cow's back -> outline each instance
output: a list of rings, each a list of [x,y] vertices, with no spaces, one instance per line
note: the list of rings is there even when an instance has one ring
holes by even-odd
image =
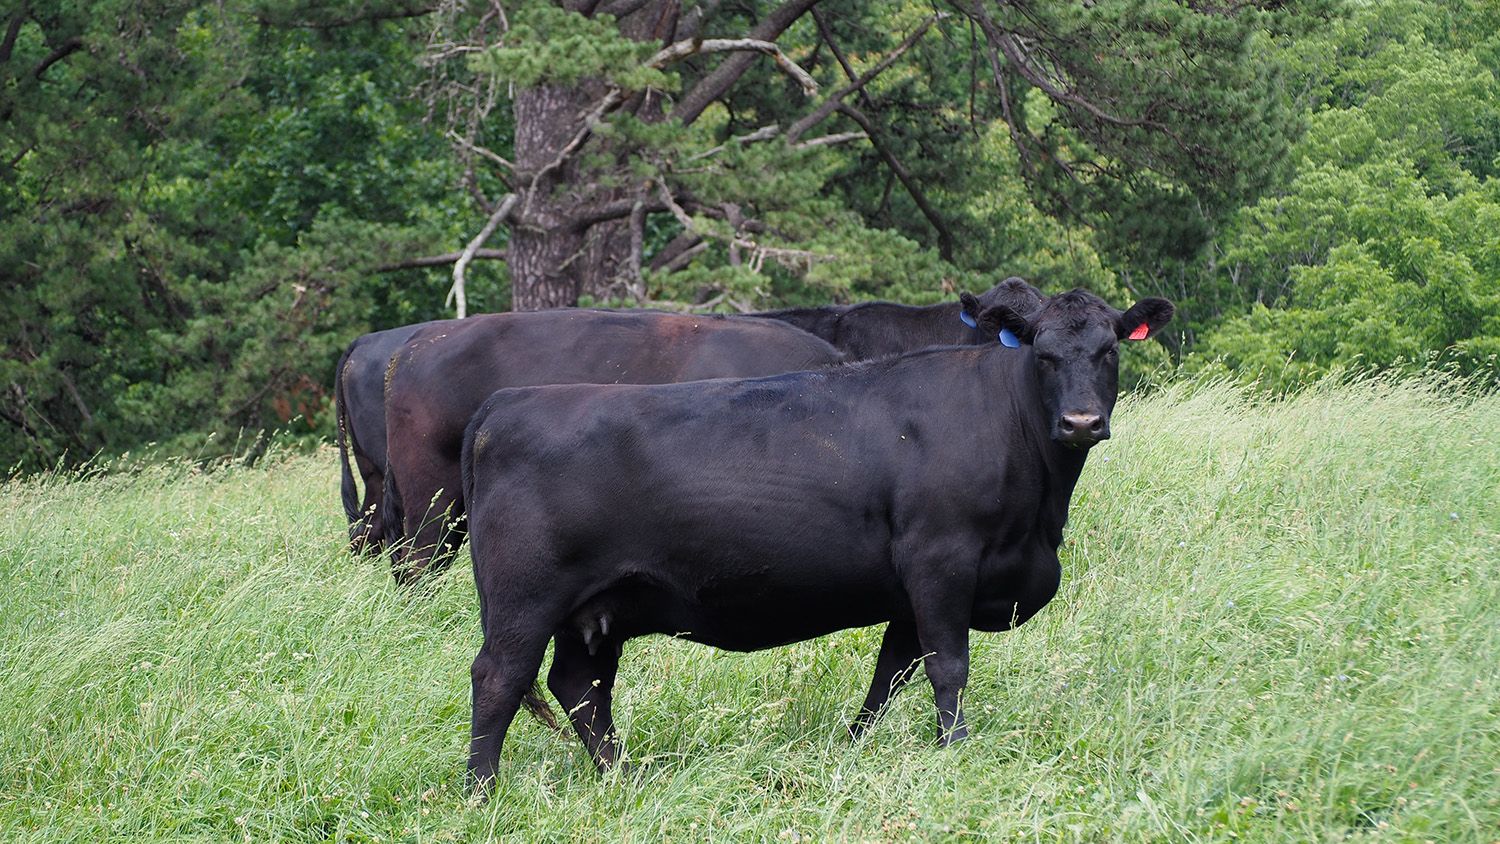
[[[460,453],[465,425],[484,400],[499,389],[554,384],[657,384],[720,377],[744,377],[814,368],[840,361],[840,352],[823,340],[780,322],[745,318],[642,312],[558,310],[483,316],[417,333],[393,356],[386,391],[390,476],[398,504],[387,509],[388,518],[402,522],[399,530],[389,521],[387,533],[415,538],[416,561],[407,568],[425,567],[425,549],[442,541],[427,514],[448,511],[452,517],[462,512]]]

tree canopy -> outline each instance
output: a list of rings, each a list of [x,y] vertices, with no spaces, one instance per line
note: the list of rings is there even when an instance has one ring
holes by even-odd
[[[1198,2],[1194,0],[967,0],[963,2],[549,0],[229,0],[209,7],[172,0],[21,0],[0,18],[0,297],[0,461],[27,469],[148,446],[170,453],[215,454],[267,427],[316,437],[325,431],[332,369],[341,347],[362,331],[467,312],[597,303],[734,310],[873,298],[929,303],[1019,273],[1050,290],[1086,286],[1116,302],[1162,294],[1179,302],[1181,323],[1135,371],[1171,360],[1286,386],[1337,371],[1446,365],[1493,378],[1500,349],[1500,96],[1500,13],[1482,0]]]

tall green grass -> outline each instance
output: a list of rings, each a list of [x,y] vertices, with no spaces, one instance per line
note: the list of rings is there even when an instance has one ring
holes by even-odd
[[[519,718],[509,737],[494,799],[479,806],[464,788],[469,663],[479,639],[467,558],[420,595],[395,589],[382,562],[347,557],[332,454],[275,457],[256,470],[225,467],[206,474],[185,463],[13,481],[0,491],[0,841],[895,840],[1497,840],[1500,823],[1500,400],[1442,380],[1326,385],[1280,401],[1255,400],[1226,385],[1194,383],[1121,403],[1113,440],[1095,450],[1075,498],[1059,596],[1036,620],[1007,635],[974,634],[969,743],[938,749],[929,687],[914,683],[867,738],[851,745],[843,732],[869,681],[880,630],[860,630],[751,656],[660,638],[627,645],[616,705],[635,770],[596,777],[576,740]]]

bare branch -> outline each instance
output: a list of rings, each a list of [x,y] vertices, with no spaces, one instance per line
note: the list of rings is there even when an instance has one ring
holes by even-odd
[[[831,134],[823,136],[806,141],[799,144],[791,145],[794,150],[801,150],[822,146],[832,145],[852,141],[869,139],[869,135],[863,131]]]
[[[644,302],[646,294],[642,273],[642,258],[646,210],[643,200],[637,198],[631,212],[629,225],[630,235],[630,250],[626,265],[627,290],[637,302]]]
[[[679,41],[664,48],[652,57],[646,64],[657,69],[696,54],[722,52],[756,52],[772,57],[779,68],[798,82],[806,96],[817,94],[818,85],[807,72],[786,56],[774,42],[755,38],[737,39],[716,39]]]
[[[891,53],[874,66],[831,95],[813,111],[793,124],[787,134],[787,142],[795,144],[804,133],[825,119],[837,109],[840,102],[851,93],[862,89],[884,71],[890,67],[922,37],[936,22],[950,15],[940,12],[927,18]],[[822,22],[814,11],[814,17],[826,42],[832,48],[832,43]]]
[[[632,198],[627,198],[604,203],[587,208],[571,217],[568,224],[577,232],[599,224],[628,217],[633,213],[637,203],[643,201]],[[657,213],[669,210],[665,204],[658,202],[645,202],[642,206],[644,213]]]
[[[93,425],[94,417],[87,406],[75,383],[65,370],[58,370],[63,386],[87,425]]]
[[[504,219],[509,216],[517,201],[517,197],[512,193],[504,197],[477,236],[470,242],[454,265],[453,273],[454,283],[445,302],[445,307],[456,300],[457,304],[456,316],[461,319],[466,318],[465,272],[474,255],[489,238]]]
[[[670,210],[679,222],[687,231],[698,234],[697,227],[692,219],[682,207],[676,202],[664,180],[657,178],[659,194],[668,210]]]
[[[662,272],[674,272],[683,268],[699,255],[708,249],[708,243],[695,235],[689,235],[698,239],[690,246],[685,248],[663,261],[653,261],[652,270]]]
[[[685,162],[692,162],[708,158],[723,151],[732,144],[738,144],[742,145],[774,138],[779,134],[780,128],[778,124],[769,124],[759,128],[752,132],[745,135],[733,137],[724,143],[705,151],[696,154],[687,158]]]
[[[450,129],[447,133],[450,138],[464,147],[490,160],[510,172],[515,172],[515,165],[503,157],[484,147],[475,144],[472,140],[462,137]]]
[[[682,97],[671,115],[685,125],[694,122],[710,104],[724,95],[748,69],[753,61],[753,56],[739,53],[722,62]],[[820,0],[788,0],[784,4],[774,10],[748,34],[750,38],[765,41],[773,41]]]
[[[378,272],[385,272],[447,265],[456,263],[464,254],[461,250],[438,255],[419,257],[379,266],[374,269]],[[500,249],[481,248],[472,255],[472,260],[504,260],[507,256],[506,250]]]

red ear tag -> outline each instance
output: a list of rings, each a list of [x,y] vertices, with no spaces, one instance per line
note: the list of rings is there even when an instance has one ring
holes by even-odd
[[[1138,326],[1128,335],[1128,339],[1132,341],[1138,341],[1146,339],[1149,333],[1149,328],[1148,324],[1144,322]]]

